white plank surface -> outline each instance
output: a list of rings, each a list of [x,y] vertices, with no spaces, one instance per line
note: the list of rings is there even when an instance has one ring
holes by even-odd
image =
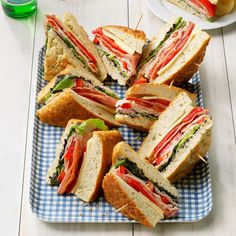
[[[1,160],[0,171],[2,180],[0,184],[1,191],[0,204],[0,226],[1,234],[5,232],[6,235],[17,235],[20,213],[24,158],[27,123],[28,98],[29,94],[32,55],[35,17],[18,21],[8,18],[0,8],[0,26],[1,30],[0,45],[0,63],[1,67],[0,76],[0,101],[1,105],[0,120],[0,129],[2,133],[0,141],[0,162]]]
[[[225,58],[227,66],[227,72],[228,80],[230,88],[230,96],[231,104],[233,111],[234,126],[235,132],[236,134],[236,78],[236,29],[236,23],[222,29],[224,30],[223,31],[224,41],[225,54]]]
[[[159,224],[156,229],[148,230],[144,227],[139,225],[135,225],[134,234],[139,236],[154,235],[158,232],[162,235],[210,235],[208,234],[217,235],[236,235],[236,227],[233,216],[236,211],[235,196],[235,189],[236,177],[235,172],[236,164],[235,157],[236,149],[235,144],[230,101],[226,67],[225,63],[223,41],[221,30],[215,30],[208,32],[212,35],[212,39],[208,48],[206,57],[200,71],[201,77],[201,84],[205,101],[205,106],[209,109],[214,121],[213,138],[212,146],[209,154],[211,159],[210,162],[213,191],[213,210],[207,218],[197,223],[179,224]],[[141,0],[129,0],[129,18],[130,26],[135,25],[135,21],[142,12],[144,13],[143,20],[140,29],[147,31],[148,36],[153,36],[161,24],[161,21],[155,17],[152,13],[148,11],[145,2]],[[233,61],[233,56],[236,52],[232,50],[235,46],[235,41],[233,41],[233,36],[236,40],[236,35],[234,31],[228,41],[227,45],[230,52],[228,60],[232,63],[230,78],[235,86],[235,63],[236,57]],[[232,98],[235,107],[236,98],[234,94]]]
[[[100,25],[104,25],[109,23],[127,25],[127,1],[114,0],[109,11],[105,13],[97,10],[101,8],[105,9],[109,4],[110,0],[76,1],[49,1],[45,0],[39,2],[39,7],[40,11],[37,17],[36,31],[34,53],[33,74],[32,72],[33,79],[32,84],[29,127],[25,172],[23,196],[23,205],[21,217],[20,231],[20,235],[25,236],[31,235],[35,236],[48,235],[52,236],[55,235],[105,235],[107,234],[120,235],[121,232],[124,236],[132,236],[132,225],[128,224],[51,224],[40,221],[31,211],[29,201],[29,187],[31,163],[31,157],[32,135],[34,114],[35,92],[37,75],[38,53],[44,43],[43,16],[46,13],[54,13],[62,16],[64,12],[69,11],[73,13],[77,16],[79,21],[85,28],[88,32]],[[123,10],[120,14],[116,14],[118,8]],[[110,22],[109,19],[113,19]]]
[[[141,13],[145,13],[139,28],[145,30],[149,38],[157,32],[163,23],[147,9],[145,0],[52,0],[39,0],[35,29],[34,17],[23,20],[13,20],[9,18],[0,10],[0,24],[1,32],[4,32],[4,37],[0,37],[0,62],[1,68],[0,77],[1,87],[0,100],[1,104],[0,127],[2,134],[0,140],[1,146],[0,157],[1,161],[0,172],[4,181],[0,184],[1,189],[0,206],[0,225],[1,235],[14,235],[31,236],[48,235],[52,236],[65,235],[133,235],[143,236],[154,235],[236,235],[236,225],[234,221],[236,209],[236,192],[235,188],[236,180],[236,151],[233,121],[236,122],[236,79],[236,24],[232,25],[222,30],[210,31],[212,38],[205,60],[201,68],[202,85],[206,106],[210,109],[214,122],[214,136],[210,154],[210,163],[212,179],[214,204],[212,213],[205,219],[197,223],[179,224],[159,224],[156,229],[148,229],[137,224],[134,225],[134,233],[132,225],[126,224],[50,224],[40,221],[32,214],[29,204],[29,188],[31,161],[31,154],[36,78],[38,52],[44,43],[43,18],[44,13],[51,13],[62,15],[66,10],[75,14],[81,23],[89,32],[98,26],[108,24],[115,24],[135,26]],[[26,140],[27,122],[28,122],[27,145]],[[27,119],[29,108],[29,122]],[[31,77],[33,82],[30,87]]]

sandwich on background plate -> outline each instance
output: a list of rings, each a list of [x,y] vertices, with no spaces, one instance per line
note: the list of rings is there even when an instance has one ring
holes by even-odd
[[[186,93],[180,93],[171,103],[167,109],[163,112],[151,127],[148,135],[144,140],[137,153],[143,158],[147,160],[159,170],[163,176],[173,183],[188,174],[208,151],[211,141],[211,131],[213,123],[211,118],[208,114],[208,110],[201,107],[194,107],[191,100]]]
[[[205,20],[210,21],[214,21],[214,20],[216,13],[217,6],[218,0],[184,0],[180,1],[176,0],[167,0],[182,9]]]
[[[112,154],[113,166],[105,177],[102,184],[106,200],[121,213],[129,218],[141,223],[149,227],[155,227],[156,223],[162,219],[175,216],[178,212],[178,193],[175,187],[170,185],[169,181],[162,176],[157,169],[145,160],[138,156],[138,155],[129,145],[124,142],[116,144]]]
[[[196,24],[185,20],[181,17],[173,19],[169,22],[165,24],[144,50],[142,57],[138,66],[138,74],[133,84],[145,83],[150,82],[162,84],[162,83],[167,84],[179,85],[191,79],[191,78],[198,69],[204,57],[206,49],[210,39],[210,36],[199,28]]]
[[[195,104],[196,95],[186,91],[186,90],[172,86],[170,86],[163,84],[145,83],[141,84],[135,85],[127,90],[126,94],[126,98],[119,100],[116,104],[116,113],[115,117],[118,122],[134,128],[139,130],[148,131],[153,123],[157,120],[160,114],[167,108],[169,104],[178,94],[185,91]]]
[[[58,186],[58,194],[74,194],[79,198],[86,202],[95,201],[101,192],[102,181],[105,174],[110,168],[112,161],[112,150],[115,145],[122,140],[121,134],[117,131],[108,131],[108,128],[101,119],[91,119],[84,121],[73,119],[68,122],[65,130],[62,135],[60,142],[57,147],[56,153],[56,157],[48,171],[46,178],[47,184],[54,186]]]
[[[37,98],[37,102],[43,105],[36,113],[40,120],[45,123],[56,126],[61,126],[65,127],[68,121],[73,118],[84,120],[92,117],[95,118],[102,118],[108,125],[113,126],[113,125],[118,126],[119,124],[115,119],[114,115],[115,113],[115,105],[118,100],[118,96],[110,89],[106,87],[91,74],[82,68],[75,68],[68,66],[65,70],[60,73],[45,86],[39,93]]]
[[[134,30],[127,27],[121,26],[110,25],[108,26],[103,26],[93,31],[94,36],[95,34],[94,43],[95,43],[107,70],[108,74],[121,85],[125,85],[129,83],[136,74],[136,68],[142,53],[143,47],[146,42],[146,37],[144,32],[139,30]]]
[[[45,15],[46,25],[46,52],[44,64],[44,80],[51,80],[56,75],[60,72],[65,69],[67,65],[71,65],[75,67],[84,67],[88,71],[95,75],[96,78],[102,81],[107,77],[107,73],[105,68],[93,43],[89,39],[87,34],[81,25],[79,25],[76,19],[73,15],[69,13],[65,13],[63,21],[54,15]]]

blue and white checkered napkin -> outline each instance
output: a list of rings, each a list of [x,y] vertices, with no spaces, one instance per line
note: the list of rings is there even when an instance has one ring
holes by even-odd
[[[64,129],[43,124],[35,117],[32,161],[30,196],[30,201],[33,212],[42,220],[50,222],[65,222],[69,223],[76,222],[113,222],[117,223],[124,222],[133,222],[120,213],[116,213],[113,208],[100,197],[97,202],[91,203],[85,203],[74,196],[61,196],[57,194],[57,187],[48,186],[45,181],[45,175],[52,161],[55,157],[55,152],[56,146]],[[212,207],[212,202],[211,183],[208,165],[201,163],[196,167],[192,173],[185,178],[175,184],[180,194],[179,205],[180,210],[177,216],[171,219],[163,220],[163,222],[183,222],[198,221],[207,215],[210,211]],[[145,134],[124,126],[119,129],[122,133],[123,137],[130,145],[136,149],[139,147]],[[191,83],[186,85],[187,89],[198,94],[197,101],[201,107],[203,104],[199,73],[196,73],[192,79]],[[43,48],[39,54],[38,76],[37,87],[37,94],[46,83],[43,79],[43,60],[45,51]],[[120,97],[124,97],[125,88],[119,85],[115,82],[106,82]],[[37,103],[35,108],[38,109]]]

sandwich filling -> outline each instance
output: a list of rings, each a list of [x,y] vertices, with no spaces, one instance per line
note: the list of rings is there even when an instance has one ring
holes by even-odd
[[[158,143],[153,152],[153,156],[148,161],[158,168],[159,171],[164,171],[167,167],[174,159],[179,151],[184,148],[186,144],[194,135],[201,127],[204,123],[209,121],[210,117],[208,115],[208,111],[200,107],[194,107],[191,111],[181,122],[176,125],[164,136],[162,140]]]
[[[212,1],[206,0],[177,0],[180,2],[176,4],[182,4],[184,3],[189,10],[189,11],[195,15],[199,15],[199,16],[204,18],[208,20],[209,21],[213,21],[214,18],[216,13],[216,6],[218,1],[210,0]]]
[[[166,109],[170,102],[169,100],[158,98],[151,98],[146,97],[144,98],[128,97],[130,98],[125,98],[121,100],[119,100],[116,104],[116,113],[119,114],[123,115],[127,115],[133,118],[141,116],[151,120],[155,120],[159,118],[160,113],[164,111]]]
[[[165,217],[169,218],[175,216],[178,212],[178,199],[157,183],[154,182],[145,176],[143,172],[137,165],[137,164],[131,161],[127,158],[122,158],[113,166],[114,170],[114,173],[118,176],[124,181],[132,188],[136,191],[142,194],[152,202],[158,206],[164,213]]]
[[[79,77],[74,75],[68,74],[66,75],[58,75],[55,83],[48,93],[45,97],[44,102],[46,104],[50,102],[51,100],[56,95],[60,92],[67,88],[70,88],[79,95],[87,98],[93,101],[106,106],[114,110],[115,109],[115,105],[118,100],[118,96],[109,89],[101,85],[94,84],[93,82],[88,79],[86,79],[81,76]]]
[[[72,125],[66,137],[63,142],[63,147],[60,153],[56,168],[54,173],[49,177],[50,181],[50,185],[54,186],[55,185],[59,185],[58,192],[60,194],[69,194],[75,186],[83,160],[84,154],[86,150],[87,141],[91,138],[92,132],[96,130],[108,130],[108,128],[101,119],[90,119],[85,121],[79,125]]]
[[[63,25],[55,15],[47,15],[46,18],[46,22],[48,29],[53,29],[57,34],[72,51],[77,59],[82,62],[83,65],[88,68],[88,70],[92,72],[94,74],[99,74],[96,58],[92,55],[79,39],[70,31],[65,27]]]
[[[115,43],[115,41],[111,38],[104,34],[103,29],[102,27],[99,28],[93,31],[94,36],[95,34],[94,42],[97,46],[97,47],[100,52],[101,56],[105,56],[119,72],[120,75],[124,78],[125,82],[132,76],[136,74],[136,68],[141,55],[139,53],[135,52],[132,54],[130,54],[123,49]]]
[[[189,39],[195,27],[195,24],[191,22],[182,20],[182,17],[179,17],[162,39],[156,47],[157,48],[153,49],[147,57],[139,66],[139,71],[138,76],[134,84],[145,83],[150,82],[156,79],[159,75],[159,71],[165,67],[178,56],[181,51],[189,41]]]

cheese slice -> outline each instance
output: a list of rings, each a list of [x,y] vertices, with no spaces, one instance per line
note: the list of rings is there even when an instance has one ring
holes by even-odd
[[[107,30],[103,28],[103,33],[108,37],[112,39],[113,39],[116,44],[130,55],[132,56],[135,52],[135,50],[131,48],[131,47],[124,43],[125,42],[121,40],[113,34],[111,33]]]
[[[210,3],[214,5],[217,5],[218,1],[219,0],[209,0]]]
[[[160,70],[158,71],[158,75],[161,75],[162,74],[171,67],[176,60],[176,59],[180,57],[182,53],[188,45],[191,40],[198,34],[202,31],[201,30],[196,24],[189,38],[184,46],[175,56],[169,63]]]

